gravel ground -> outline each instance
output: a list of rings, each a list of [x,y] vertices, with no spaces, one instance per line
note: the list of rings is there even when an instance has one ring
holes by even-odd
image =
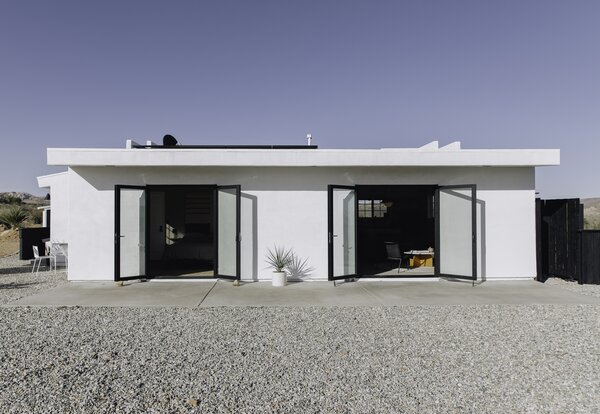
[[[390,308],[82,308],[0,308],[0,413],[138,413],[221,412],[225,413],[296,412],[306,413],[445,412],[497,413],[516,412],[587,413],[600,411],[600,332],[599,305],[564,306],[409,306]],[[0,288],[0,301],[12,300],[11,289]]]
[[[591,296],[598,297],[600,298],[600,285],[580,285],[575,281],[567,281],[560,278],[552,277],[545,282],[545,284],[562,288],[578,293]]]
[[[45,271],[43,266],[37,274],[31,274],[31,265],[29,260],[25,261],[20,260],[17,254],[0,258],[0,304],[5,304],[36,293],[40,291],[54,287],[67,282],[66,273],[59,268],[57,273]]]

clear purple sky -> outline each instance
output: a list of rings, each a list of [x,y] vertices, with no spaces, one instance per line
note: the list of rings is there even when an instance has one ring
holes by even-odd
[[[46,147],[123,147],[126,138],[159,140],[168,132],[184,143],[303,144],[308,131],[321,148],[414,147],[438,138],[441,144],[460,139],[464,148],[561,148],[562,166],[538,169],[537,187],[543,198],[600,196],[600,1],[295,1],[56,1],[8,1],[0,9],[0,191],[15,190],[43,194],[34,177],[60,170],[45,166]]]

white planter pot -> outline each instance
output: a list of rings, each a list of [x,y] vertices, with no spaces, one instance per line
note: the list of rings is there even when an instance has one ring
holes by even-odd
[[[287,281],[285,272],[273,272],[272,275],[272,286],[281,287],[285,286]]]

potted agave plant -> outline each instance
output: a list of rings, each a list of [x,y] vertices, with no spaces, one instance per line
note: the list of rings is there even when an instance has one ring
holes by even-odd
[[[266,261],[268,265],[274,269],[272,276],[272,285],[279,287],[285,286],[287,281],[285,270],[288,265],[292,262],[294,255],[292,250],[281,247],[274,246],[273,250],[268,248]]]

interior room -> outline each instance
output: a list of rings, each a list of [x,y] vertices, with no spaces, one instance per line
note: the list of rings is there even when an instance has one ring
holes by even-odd
[[[170,186],[168,187],[152,187],[149,191],[149,201],[148,240],[149,246],[147,275],[153,277],[200,278],[214,276],[214,264],[215,250],[214,233],[215,229],[214,216],[214,188],[207,186]]]
[[[410,185],[370,185],[357,187],[358,207],[358,217],[357,236],[358,246],[357,255],[358,273],[362,276],[391,277],[434,276],[435,244],[435,217],[434,198],[436,186]]]

